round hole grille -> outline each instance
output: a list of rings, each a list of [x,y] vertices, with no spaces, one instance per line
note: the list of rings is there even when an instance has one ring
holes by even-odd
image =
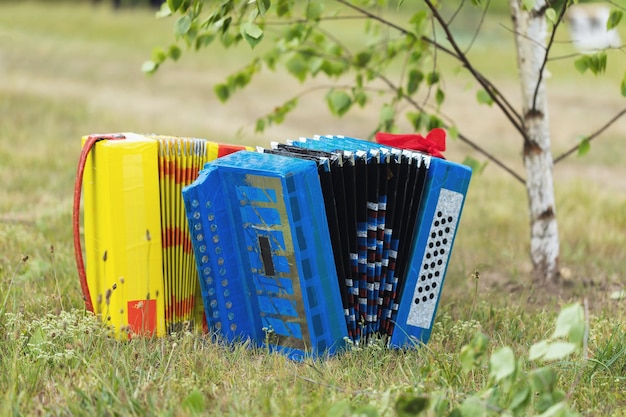
[[[436,208],[433,212],[434,216],[430,221],[430,227],[422,256],[422,266],[415,287],[407,323],[417,327],[428,328],[431,324],[445,272],[463,198],[462,194],[442,188]]]

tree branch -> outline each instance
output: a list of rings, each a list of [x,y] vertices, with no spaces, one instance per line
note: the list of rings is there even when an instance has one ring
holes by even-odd
[[[522,118],[513,108],[503,96],[494,93],[491,83],[487,82],[484,76],[477,71],[463,52],[458,45],[448,26],[439,12],[430,0],[423,0],[431,11],[435,19],[440,23],[455,53],[456,58],[464,65],[471,74],[487,92],[491,98],[498,106],[507,118],[521,135],[526,143],[528,139],[522,125]]]
[[[481,14],[481,18],[479,23],[474,33],[470,42],[464,52],[467,55],[471,49],[474,43],[477,38],[480,31],[484,23],[487,11],[490,5],[490,0],[487,0],[486,4],[484,7],[483,13]]]
[[[586,139],[590,142],[596,138],[601,134],[621,117],[626,114],[626,108],[624,108],[599,129],[587,137]],[[579,145],[576,145],[553,160],[553,165],[559,162],[578,150]]]
[[[441,16],[429,0],[424,0],[431,9],[436,19],[443,28],[454,50],[450,50],[437,42],[423,35],[421,39],[434,47],[438,50],[442,51],[459,61],[469,70],[472,75],[483,87],[497,104],[505,115],[526,141],[527,139],[521,125],[521,117],[510,104],[489,81],[477,70],[472,65],[456,43],[454,38],[450,31],[448,26]],[[499,166],[523,184],[525,184],[525,180],[518,174],[493,155],[481,147],[475,142],[463,135],[459,133],[459,139]],[[352,4],[345,0],[335,0],[338,2],[366,16],[398,31],[404,35],[409,35],[413,33],[366,10]],[[417,110],[424,111],[423,107],[409,96],[403,93],[402,97],[414,106]],[[375,75],[384,82],[394,91],[398,91],[397,86],[387,78],[380,74]]]
[[[536,111],[536,103],[540,86],[542,82],[546,65],[548,60],[549,53],[554,42],[557,29],[564,16],[569,4],[569,1],[564,1],[560,11],[559,15],[554,24],[549,41],[546,48],[543,62],[539,71],[537,83],[535,87],[531,109],[532,111]]]
[[[458,7],[457,8],[449,19],[447,23],[448,26],[452,25],[452,24],[454,20],[458,14],[463,8],[465,3],[465,0],[461,0]]]
[[[498,89],[472,65],[456,43],[454,38],[447,25],[430,0],[424,0],[431,10],[433,14],[444,30],[454,50],[449,49],[429,38],[424,36],[419,37],[421,40],[444,52],[462,63],[479,83],[483,87],[505,115],[522,136],[525,142],[529,141],[522,127],[522,119],[511,104],[501,95]],[[411,32],[366,10],[352,4],[345,0],[336,0],[336,1],[385,25],[398,30],[401,34],[406,35],[412,34]]]

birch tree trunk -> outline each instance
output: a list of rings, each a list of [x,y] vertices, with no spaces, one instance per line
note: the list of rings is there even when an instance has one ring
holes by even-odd
[[[531,233],[530,240],[530,254],[536,276],[544,282],[557,282],[559,278],[558,258],[559,254],[559,239],[556,215],[553,180],[553,166],[551,150],[545,78],[541,74],[546,53],[547,33],[547,24],[545,16],[546,0],[537,0],[531,10],[525,10],[522,0],[510,0],[511,15],[513,20],[518,58],[518,67],[522,91],[524,126],[525,137],[523,155],[526,172],[526,185],[529,204]]]

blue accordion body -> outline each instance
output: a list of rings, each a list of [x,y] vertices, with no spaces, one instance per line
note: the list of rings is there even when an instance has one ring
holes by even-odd
[[[183,193],[209,327],[230,341],[249,340],[260,346],[267,345],[296,359],[309,355],[333,354],[351,339],[355,343],[367,342],[374,334],[383,334],[391,347],[404,347],[428,342],[471,175],[469,167],[410,151],[401,151],[373,143],[345,137],[324,136],[292,142],[290,147],[314,150],[316,156],[297,157],[242,151],[208,163],[195,183],[185,188]],[[349,234],[357,234],[350,246],[343,241],[344,259],[338,258],[336,225],[345,222],[339,214],[336,219],[328,211],[333,202],[343,206],[344,194],[329,199],[322,176],[330,167],[326,154],[342,155],[344,166],[355,167],[354,173],[344,173],[357,188],[367,186],[368,192],[361,196],[366,205]],[[397,214],[410,205],[412,213]],[[418,184],[414,190],[405,184]]]
[[[252,152],[239,152],[208,163],[195,183],[182,191],[190,226],[208,322],[211,330],[217,330],[229,341],[248,339],[259,345],[269,342],[271,348],[283,352],[296,359],[308,354],[331,354],[344,345],[347,335],[323,202],[316,164],[311,161]]]

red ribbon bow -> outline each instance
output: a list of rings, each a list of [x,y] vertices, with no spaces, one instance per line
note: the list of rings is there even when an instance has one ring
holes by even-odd
[[[402,149],[410,149],[426,153],[435,157],[446,159],[442,153],[446,150],[446,146],[445,142],[446,134],[445,130],[441,128],[434,128],[424,137],[419,134],[395,134],[380,132],[376,133],[376,141],[381,144]]]

